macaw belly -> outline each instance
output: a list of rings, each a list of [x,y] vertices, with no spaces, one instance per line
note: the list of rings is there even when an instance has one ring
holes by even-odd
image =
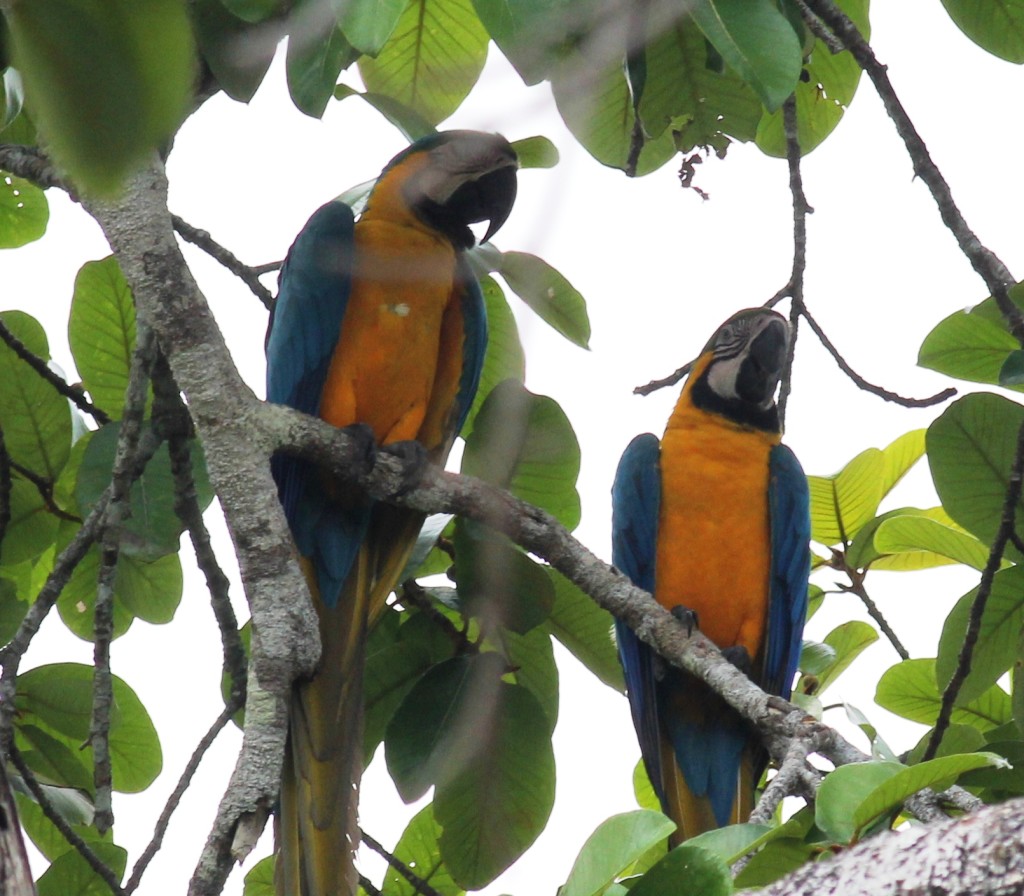
[[[768,501],[769,453],[778,436],[740,429],[715,416],[690,408],[685,413],[673,415],[661,445],[662,495],[656,563],[655,597],[665,607],[683,605],[697,612],[700,630],[720,647],[743,645],[754,659],[763,641],[769,595],[770,541]]]

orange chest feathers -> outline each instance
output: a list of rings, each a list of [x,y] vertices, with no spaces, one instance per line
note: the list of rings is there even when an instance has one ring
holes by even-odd
[[[719,417],[682,404],[672,416],[662,442],[661,466],[662,486],[654,597],[666,608],[682,604],[698,613],[700,630],[720,647],[743,645],[754,658],[762,645],[767,612],[770,560],[770,540],[768,502],[769,454],[772,446],[780,440],[777,435],[740,428]]]

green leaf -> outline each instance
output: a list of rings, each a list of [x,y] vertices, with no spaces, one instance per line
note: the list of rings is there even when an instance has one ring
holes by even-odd
[[[978,788],[985,787],[988,791],[986,797],[1000,801],[1024,793],[1024,742],[1016,741],[994,741],[986,746],[989,751],[1001,755],[1011,763],[1013,767],[999,766],[990,766],[967,773],[962,777],[960,782],[964,787]]]
[[[142,560],[152,560],[177,552],[179,539],[184,527],[174,510],[174,481],[166,443],[156,453],[141,476],[131,487],[130,496],[131,514],[124,522],[121,535],[121,552]],[[87,513],[109,484],[120,433],[120,424],[115,422],[104,426],[93,435],[83,457],[76,488],[76,495],[80,508]],[[208,480],[201,448],[197,441],[190,440],[192,475],[201,509],[205,509],[212,501],[213,492]]]
[[[824,545],[833,545],[853,538],[861,527],[873,518],[881,498],[886,465],[883,454],[879,449],[869,448],[854,458],[838,473],[830,477],[808,476],[812,530],[812,539]]]
[[[922,428],[910,431],[900,436],[882,450],[884,469],[882,487],[882,496],[887,496],[924,454],[926,449],[926,429]]]
[[[589,347],[590,325],[585,302],[582,296],[558,271],[536,256],[526,253],[510,251],[502,253],[502,262],[499,271],[512,290],[549,325],[576,345],[585,348]]]
[[[836,627],[825,638],[825,643],[834,650],[834,660],[818,674],[818,684],[814,695],[819,695],[837,679],[867,647],[879,639],[878,633],[870,624],[857,620],[851,620]]]
[[[407,5],[407,0],[351,0],[340,6],[338,23],[348,41],[359,53],[374,56],[380,52],[391,35]]]
[[[942,0],[943,5],[952,20],[969,39],[990,53],[1008,61],[1019,64],[1024,63],[1024,2],[1020,0]]]
[[[364,676],[364,754],[367,764],[378,744],[383,740],[388,724],[407,693],[422,676],[437,664],[451,657],[453,650],[451,642],[446,639],[439,640],[437,625],[425,616],[418,615],[399,626],[399,613],[387,611],[373,628],[368,640]]]
[[[39,727],[71,749],[80,750],[85,761],[91,765],[91,748],[87,743],[92,707],[92,686],[93,668],[71,662],[37,667],[19,675],[16,702],[19,713],[19,726],[35,722]],[[140,792],[150,785],[162,768],[162,755],[158,738],[149,716],[133,690],[117,676],[113,676],[113,707],[109,739],[114,789],[126,793]]]
[[[970,535],[959,529],[922,516],[902,515],[883,521],[876,530],[874,540],[876,548],[884,554],[908,554],[913,553],[926,555],[914,564],[914,568],[939,565],[945,560],[961,563],[982,570],[988,561],[989,548]]]
[[[511,379],[522,383],[525,378],[525,357],[516,321],[502,289],[491,276],[482,276],[480,281],[485,303],[488,327],[488,337],[480,383],[462,432],[463,437],[469,439],[481,406],[496,386],[506,380]]]
[[[108,193],[116,190],[128,170],[171,137],[186,113],[196,73],[191,30],[186,4],[173,0],[39,0],[16,4],[5,12],[9,46],[16,68],[21,72],[31,112],[59,164],[85,189]]]
[[[1015,664],[1017,657],[1018,636],[1024,626],[1024,568],[1012,567],[996,573],[981,620],[981,626],[972,656],[969,674],[961,686],[959,700],[968,701],[981,695]],[[978,593],[976,587],[960,599],[946,619],[939,642],[936,664],[936,680],[940,688],[945,688],[952,677],[958,663],[961,648],[964,642],[971,610]]]
[[[81,380],[96,405],[116,420],[122,413],[136,339],[136,324],[134,300],[116,258],[109,256],[101,261],[86,262],[76,277],[69,322],[69,342]]]
[[[471,757],[453,776],[436,784],[433,814],[443,830],[440,840],[441,855],[454,880],[465,889],[480,889],[508,867],[534,842],[546,824],[554,802],[555,770],[548,718],[535,697],[524,687],[500,682],[485,701],[477,706],[471,730],[463,730],[461,737],[472,737],[476,747]],[[480,713],[490,722],[481,726]]]
[[[805,675],[815,676],[829,666],[836,659],[836,652],[831,646],[820,642],[806,640],[802,643],[799,661],[799,670]]]
[[[649,849],[662,841],[676,829],[676,824],[659,812],[642,809],[613,816],[601,823],[584,844],[563,887],[559,896],[599,896],[616,877]]]
[[[51,861],[70,849],[67,839],[46,816],[40,806],[26,793],[20,791],[28,788],[12,770],[8,772],[15,795],[19,822],[32,843],[47,860]],[[101,837],[92,826],[93,806],[88,797],[78,790],[41,784],[51,804],[71,827],[85,841],[112,840],[110,831]]]
[[[918,365],[964,380],[989,384],[999,384],[1001,371],[1008,355],[1019,348],[1017,341],[1008,331],[997,312],[993,313],[994,301],[989,299],[969,311],[957,311],[935,326],[922,343],[918,357]],[[1017,284],[1009,290],[1010,298],[1019,305],[1024,299],[1024,284]]]
[[[952,404],[929,427],[927,438],[928,458],[936,490],[945,509],[955,521],[987,544],[991,544],[999,527],[1009,476],[1016,450],[1018,432],[1024,420],[1024,408],[1012,401],[990,393],[977,393],[965,396]],[[1017,501],[1017,521],[1024,521],[1024,502]],[[1006,554],[1020,556],[1011,545]]]
[[[249,23],[260,23],[277,14],[287,11],[289,5],[286,0],[220,0],[223,4],[232,14]]]
[[[777,829],[764,824],[742,823],[728,825],[723,828],[714,829],[690,838],[686,842],[686,846],[697,846],[720,857],[729,866],[762,843]]]
[[[555,599],[548,618],[543,625],[544,630],[555,636],[570,652],[605,684],[622,693],[625,687],[621,668],[612,634],[614,623],[612,615],[600,607],[574,584],[549,567],[548,572],[555,588]]]
[[[820,40],[815,39],[803,68],[807,76],[798,80],[795,89],[798,143],[802,154],[806,155],[822,143],[838,124],[856,93],[862,69],[848,50],[835,54]],[[783,158],[787,155],[782,110],[771,112],[766,110],[758,125],[756,139],[758,147],[767,155]],[[868,20],[869,0],[839,0],[837,5],[855,24],[866,40],[870,35],[870,24]]]
[[[15,634],[28,608],[28,604],[19,599],[15,582],[0,576],[0,645],[6,644]]]
[[[336,99],[342,100],[350,96],[358,96],[378,111],[405,136],[410,143],[436,132],[436,128],[417,112],[392,97],[374,93],[362,93],[344,84],[340,84],[335,87],[333,94]]]
[[[320,118],[333,94],[341,71],[353,63],[359,56],[359,52],[350,45],[341,29],[325,17],[316,13],[314,20],[328,27],[313,34],[294,31],[289,37],[286,58],[286,73],[289,92],[293,102],[300,111],[314,118]],[[306,0],[305,7],[310,10],[316,10],[315,0]]]
[[[950,725],[945,731],[937,749],[936,758],[962,753],[970,753],[984,749],[986,745],[986,737],[994,733],[994,730],[984,733],[973,727],[966,725]],[[908,764],[915,765],[920,763],[924,754],[930,743],[934,730],[929,730],[918,742],[910,752],[907,759]]]
[[[455,575],[464,612],[468,615],[479,618],[485,630],[490,631],[500,625],[524,635],[547,618],[554,600],[554,589],[543,568],[504,536],[469,520],[459,519],[456,523],[454,540],[455,550]]]
[[[815,846],[798,839],[779,837],[755,854],[735,879],[735,886],[739,888],[761,887],[773,883],[806,863],[811,856],[818,852]]]
[[[827,775],[819,787],[815,808],[815,823],[830,838],[840,843],[850,843],[857,835],[861,826],[854,821],[854,812],[878,787],[905,769],[899,762],[869,761],[840,766]]]
[[[10,517],[0,549],[0,562],[5,568],[37,557],[53,545],[58,533],[59,519],[50,512],[36,486],[13,471],[11,480],[10,507]]]
[[[642,757],[633,768],[632,780],[634,795],[639,806],[644,809],[661,814],[661,804],[647,773]]]
[[[875,701],[882,707],[904,718],[927,725],[933,725],[937,719],[942,699],[935,680],[935,659],[910,659],[891,667],[882,675],[876,690]],[[1012,716],[1009,695],[997,686],[993,686],[976,699],[962,702],[958,700],[952,713],[951,720],[954,724],[967,724],[984,731],[1008,722]]]
[[[245,875],[243,886],[243,896],[275,896],[274,878],[276,855],[272,854],[263,858],[252,867]]]
[[[517,155],[521,169],[543,169],[555,167],[559,161],[559,154],[557,148],[549,138],[540,135],[513,141],[512,145]]]
[[[516,683],[524,687],[532,693],[544,711],[549,723],[549,734],[553,731],[558,718],[559,696],[559,678],[550,634],[540,628],[535,628],[522,635],[510,630],[500,632],[502,652],[509,666],[515,670],[512,675]]]
[[[74,746],[34,724],[28,719],[19,724],[16,730],[18,745],[28,766],[41,781],[60,787],[73,788],[91,796],[94,789],[92,768],[87,764],[85,756]]]
[[[690,13],[704,34],[729,66],[755,90],[769,112],[779,108],[796,87],[802,65],[802,47],[792,26],[771,0],[698,0],[690,9]]]
[[[413,870],[417,877],[442,896],[461,896],[465,891],[456,883],[442,858],[439,845],[442,829],[435,820],[433,806],[428,804],[414,816],[405,829],[393,852],[396,858]],[[418,891],[405,877],[389,866],[381,892],[382,896],[417,896]]]
[[[3,429],[6,449],[13,460],[52,482],[57,476],[69,457],[71,446],[71,415],[67,399],[62,396],[4,342],[0,341],[0,423]],[[20,311],[0,312],[0,319],[7,328],[29,351],[45,362],[50,360],[48,344],[42,327],[33,317]]]
[[[48,204],[44,191],[30,182],[0,170],[0,248],[17,248],[42,237],[46,230],[49,216]]]
[[[37,896],[109,896],[110,888],[77,850],[70,849],[65,853],[57,857],[37,881]],[[112,869],[118,880],[122,879],[127,863],[127,850],[112,843],[92,841],[88,844],[99,859]]]
[[[673,849],[638,880],[630,889],[630,896],[663,896],[668,893],[698,893],[702,896],[729,896],[734,890],[730,868],[721,857],[703,848],[686,843]]]
[[[267,25],[253,26],[252,22],[231,13],[246,6],[257,7],[261,3],[236,2],[229,0],[231,10],[220,0],[192,0],[191,8],[197,45],[201,55],[220,87],[231,98],[240,102],[249,102],[261,84],[272,61],[280,36],[278,29]]]
[[[1007,355],[1000,369],[998,377],[998,385],[1009,388],[1024,385],[1024,351],[1017,349]]]
[[[472,433],[467,437],[461,472],[484,479],[549,512],[571,531],[580,521],[580,501],[575,485],[580,463],[579,444],[568,420],[559,405],[552,399],[531,393],[515,380],[506,380],[495,387],[487,397],[477,416]]]
[[[989,766],[1006,767],[1010,766],[1004,758],[993,753],[983,752],[952,755],[934,759],[911,767],[901,769],[895,774],[878,784],[856,808],[851,821],[857,831],[861,831],[878,817],[896,808],[912,795],[927,787],[942,791],[952,785],[960,775],[972,770]]]
[[[375,59],[364,57],[359,60],[359,70],[368,91],[392,97],[415,111],[432,124],[437,124],[455,111],[477,81],[486,59],[488,36],[476,15],[471,0],[410,0],[390,36]]]

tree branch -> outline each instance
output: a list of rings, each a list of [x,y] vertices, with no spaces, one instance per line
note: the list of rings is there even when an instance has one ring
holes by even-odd
[[[423,896],[441,896],[441,894],[426,881],[410,869],[407,865],[386,849],[375,839],[363,830],[359,831],[363,842],[371,849],[386,860],[389,866],[395,870],[399,875],[413,887],[414,892]]]

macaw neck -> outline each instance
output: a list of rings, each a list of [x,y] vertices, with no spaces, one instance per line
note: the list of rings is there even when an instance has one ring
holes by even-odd
[[[705,352],[695,361],[669,422],[669,427],[673,427],[673,421],[689,418],[712,418],[734,430],[755,431],[770,437],[773,444],[781,441],[781,427],[776,406],[773,401],[766,409],[738,399],[725,398],[714,391],[708,382],[707,373],[713,359],[712,352]]]

